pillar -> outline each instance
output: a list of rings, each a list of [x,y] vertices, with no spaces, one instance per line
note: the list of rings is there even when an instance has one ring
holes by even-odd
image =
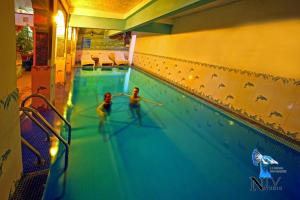
[[[16,65],[16,41],[14,9],[14,1],[0,1],[0,24],[1,28],[0,35],[0,42],[1,46],[0,51],[0,69],[1,67],[0,79],[0,150],[0,199],[8,199],[9,195],[13,193],[15,188],[14,188],[21,176],[22,170],[21,148],[20,135],[19,113],[18,108],[18,93],[17,88]]]

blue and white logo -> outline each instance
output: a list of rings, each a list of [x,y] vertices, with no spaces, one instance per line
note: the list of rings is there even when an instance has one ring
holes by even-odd
[[[278,165],[278,162],[272,158],[273,157],[267,155],[263,155],[256,149],[254,149],[252,153],[252,157],[253,165],[256,166],[260,165],[260,171],[259,178],[262,179],[271,179],[272,177],[270,171],[270,165]]]

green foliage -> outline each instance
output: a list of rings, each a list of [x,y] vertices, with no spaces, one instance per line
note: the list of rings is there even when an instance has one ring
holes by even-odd
[[[32,32],[29,27],[30,26],[26,26],[17,34],[16,39],[16,45],[18,50],[24,55],[29,54],[33,49],[33,39]]]

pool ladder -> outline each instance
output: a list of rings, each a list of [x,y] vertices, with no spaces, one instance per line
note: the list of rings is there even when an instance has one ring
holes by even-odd
[[[68,166],[69,146],[71,142],[71,125],[58,111],[53,104],[50,103],[43,95],[37,94],[32,94],[24,99],[21,104],[21,107],[18,109],[22,112],[20,116],[25,115],[30,119],[38,126],[41,128],[46,135],[47,139],[47,141],[50,141],[50,135],[49,131],[61,142],[62,142],[65,147],[66,151],[65,152],[65,160],[64,171],[66,171]],[[34,109],[35,108],[25,106],[27,101],[31,98],[33,98],[34,97],[39,98],[43,100],[59,117],[59,118],[63,120],[68,127],[68,136],[67,141],[62,137],[60,135],[55,129],[55,128],[51,126],[49,122],[40,114],[38,110]],[[26,140],[22,137],[21,138],[21,142],[33,153],[34,153],[38,160],[38,162],[36,163],[43,165],[45,162],[38,150],[34,147]]]

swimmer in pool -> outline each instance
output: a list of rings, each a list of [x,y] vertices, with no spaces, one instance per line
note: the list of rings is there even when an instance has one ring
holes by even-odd
[[[107,115],[109,115],[111,111],[112,100],[112,96],[110,92],[106,92],[104,95],[104,99],[102,103],[101,103],[97,106],[96,111],[99,117],[100,123],[100,125],[103,125],[107,117]]]
[[[110,115],[111,111],[112,99],[112,97],[121,96],[124,94],[122,93],[118,93],[113,95],[109,92],[106,92],[104,95],[104,99],[102,103],[101,103],[97,106],[96,111],[100,119],[100,122],[103,121],[101,122],[105,121],[106,117]]]
[[[104,99],[102,103],[101,103],[97,106],[96,111],[99,117],[99,132],[102,132],[104,141],[107,141],[109,137],[105,134],[104,124],[111,112],[112,101],[112,97],[124,95],[121,93],[116,94],[112,95],[110,92],[106,92],[104,95]]]
[[[134,87],[133,91],[131,95],[127,94],[123,94],[129,97],[129,105],[130,111],[133,117],[135,117],[135,113],[137,116],[140,124],[141,126],[141,122],[140,103],[142,101],[149,103],[151,103],[158,106],[161,106],[162,104],[142,97],[138,95],[139,93],[139,89],[138,87]]]
[[[144,98],[143,98],[137,94],[139,94],[139,89],[138,87],[134,87],[132,94],[133,95],[128,95],[130,100],[130,104],[133,105],[139,105],[141,100],[145,102],[154,104],[155,105],[161,106],[163,104],[156,102],[155,102],[151,100]]]

